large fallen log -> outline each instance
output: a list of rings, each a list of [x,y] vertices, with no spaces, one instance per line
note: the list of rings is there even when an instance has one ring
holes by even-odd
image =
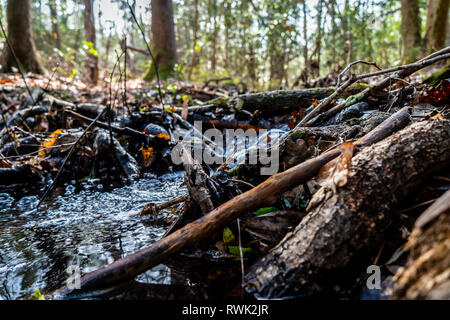
[[[313,88],[309,89],[289,90],[281,90],[259,93],[244,94],[229,98],[220,97],[206,102],[205,104],[233,111],[238,111],[242,109],[252,112],[259,110],[266,115],[278,115],[292,111],[298,111],[300,107],[305,108],[310,107],[313,101],[322,99],[332,94],[334,90],[331,88]],[[344,91],[339,97],[344,98],[356,93],[360,91],[363,88],[359,86],[353,86]]]
[[[386,231],[392,220],[392,207],[406,197],[410,191],[433,172],[449,164],[450,156],[450,120],[431,119],[421,122],[415,123],[373,146],[365,149],[353,158],[347,184],[338,189],[311,211],[292,232],[287,235],[270,253],[261,259],[250,268],[246,276],[248,291],[266,298],[277,298],[300,295],[313,295],[321,293],[328,289],[331,293],[334,286],[347,275],[352,275],[351,266],[359,271],[370,265],[370,256],[376,253],[382,243]]]
[[[399,269],[394,278],[396,284],[391,299],[450,299],[450,189],[444,194],[419,217],[405,247],[410,251],[407,263],[404,268]]]
[[[80,289],[74,289],[62,288],[53,293],[57,295],[65,295],[82,290],[90,290],[96,288],[105,287],[121,281],[128,280],[159,264],[172,255],[177,253],[190,246],[217,233],[234,220],[242,215],[260,208],[273,205],[277,202],[279,195],[307,181],[316,175],[325,164],[337,157],[341,152],[337,149],[333,149],[323,154],[304,162],[288,170],[274,175],[256,187],[228,201],[202,217],[158,241],[152,245],[102,268],[87,274],[80,279]],[[409,108],[403,108],[358,141],[355,145],[355,149],[367,146],[381,140],[407,125],[410,121]]]

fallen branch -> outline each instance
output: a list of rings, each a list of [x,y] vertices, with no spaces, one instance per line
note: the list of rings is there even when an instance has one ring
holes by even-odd
[[[301,222],[294,231],[288,234],[270,253],[253,265],[247,274],[247,288],[255,294],[267,298],[277,298],[289,296],[304,295],[310,296],[331,288],[338,284],[346,276],[351,277],[372,263],[370,257],[376,254],[385,237],[385,233],[392,222],[393,213],[391,209],[432,172],[447,167],[450,159],[450,120],[431,119],[426,121],[415,123],[385,140],[365,150],[353,158],[347,183],[335,192],[329,190],[322,200]]]
[[[450,58],[450,47],[447,47],[414,63],[382,70],[371,73],[354,76],[352,76],[339,87],[335,92],[320,103],[299,122],[297,126],[311,126],[336,114],[345,108],[367,98],[368,96],[376,94],[390,85],[392,80],[405,78],[415,72],[438,61]],[[367,78],[387,73],[390,73],[400,71],[394,76],[387,77],[376,84],[375,86],[367,88],[363,91],[355,96],[348,97],[346,101],[334,107],[323,114],[319,118],[313,119],[314,116],[325,110],[332,100],[338,96],[343,91],[354,82]]]
[[[100,121],[96,121],[94,125],[95,126],[105,129],[110,129],[111,127],[112,132],[114,132],[121,135],[132,136],[136,137],[143,140],[143,141],[147,141],[148,138],[152,138],[155,136],[145,134],[145,133],[137,131],[137,130],[127,127],[120,128],[120,127],[113,126],[106,123]],[[64,110],[64,112],[71,116],[80,121],[91,123],[95,120],[90,118],[89,118],[73,111],[71,110]]]
[[[159,211],[170,207],[176,204],[187,201],[190,199],[189,194],[185,194],[185,195],[180,196],[160,204],[148,203],[150,204],[145,205],[141,212],[137,214],[131,215],[131,217],[136,216],[145,216],[153,214],[154,215],[158,213]]]
[[[308,181],[318,173],[321,167],[341,154],[338,149],[333,149],[319,156],[304,162],[288,170],[274,175],[256,187],[228,201],[202,217],[158,241],[151,246],[140,250],[133,254],[85,275],[80,281],[80,290],[87,290],[100,287],[104,287],[125,280],[130,279],[154,266],[159,264],[169,257],[217,233],[234,220],[242,215],[260,208],[270,206],[277,202],[280,194]],[[368,134],[355,143],[355,149],[366,146],[381,140],[407,125],[410,120],[408,108],[403,108],[381,124]],[[64,295],[75,291],[65,288],[61,288],[55,293]]]

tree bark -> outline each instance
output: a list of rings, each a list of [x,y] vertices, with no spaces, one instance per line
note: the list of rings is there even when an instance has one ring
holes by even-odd
[[[96,49],[96,40],[94,19],[93,10],[93,6],[94,0],[84,0],[85,9],[84,14],[84,18],[85,38],[88,43],[92,43],[92,49]],[[98,57],[88,51],[87,55],[86,66],[86,76],[88,81],[94,84],[98,82],[99,75],[98,62]]]
[[[57,9],[56,4],[54,0],[52,0],[48,2],[48,4],[50,9],[52,26],[53,36],[55,40],[55,47],[59,50],[61,50],[61,42],[58,24],[58,20]]]
[[[449,8],[450,0],[428,0],[427,16],[426,25],[426,30],[424,39],[424,43],[425,49],[427,54],[431,53],[444,47],[448,28],[448,12]]]
[[[415,226],[405,246],[410,252],[406,266],[398,271],[394,277],[395,286],[392,299],[430,299],[434,300],[439,299],[450,299],[450,275],[449,271],[450,263],[450,190],[448,190],[416,220]]]
[[[176,52],[175,31],[173,13],[173,7],[172,0],[152,0],[152,24],[151,28],[153,48],[152,49],[160,79],[166,79],[174,74],[174,67],[177,59]],[[151,62],[151,66],[144,78],[146,80],[152,80],[156,75],[155,65]]]
[[[265,115],[278,115],[286,113],[290,111],[298,111],[299,108],[308,108],[311,104],[313,100],[319,100],[324,98],[333,93],[334,89],[324,88],[312,88],[310,89],[286,90],[277,90],[259,93],[244,94],[229,98],[217,98],[204,103],[207,104],[212,104],[217,107],[236,110],[244,109],[251,112],[258,110]],[[344,93],[338,97],[345,97],[352,94],[352,92],[358,92],[361,90],[356,86],[349,87]]]
[[[354,276],[354,271],[360,272],[363,267],[371,264],[370,256],[375,255],[384,239],[384,235],[392,220],[392,208],[422,181],[432,173],[448,165],[450,158],[450,120],[431,119],[426,121],[415,123],[373,146],[365,149],[352,159],[347,183],[335,192],[325,191],[322,202],[317,204],[292,232],[288,234],[271,252],[252,266],[246,276],[248,290],[264,298],[277,298],[298,295],[314,295],[333,288],[338,282],[350,275]]]
[[[13,54],[15,54],[24,72],[31,72],[39,74],[46,73],[41,63],[40,57],[36,49],[35,44],[31,18],[31,0],[9,0],[7,6],[8,39],[14,52],[12,52],[6,42],[0,59],[0,63],[2,67],[2,72],[11,72],[13,67],[17,69],[17,65]]]
[[[195,67],[198,54],[197,53],[197,42],[198,22],[198,0],[194,0],[194,12],[193,33],[193,44],[191,60],[190,62],[188,74],[188,80],[191,80],[193,69]]]
[[[401,0],[401,16],[402,18],[401,23],[402,45],[402,63],[409,63],[414,61],[418,59],[420,54],[422,50],[421,29],[421,22],[419,12],[418,0]]]

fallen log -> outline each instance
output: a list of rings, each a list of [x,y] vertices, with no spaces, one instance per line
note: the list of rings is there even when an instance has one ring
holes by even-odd
[[[252,112],[259,110],[266,115],[279,115],[282,113],[288,113],[291,111],[297,111],[301,108],[308,108],[314,100],[322,99],[332,94],[334,90],[331,88],[313,88],[311,89],[287,90],[280,90],[261,93],[242,94],[231,98],[225,98],[221,97],[205,102],[205,104],[210,105],[230,111],[238,111],[242,109]],[[347,97],[356,91],[360,92],[360,88],[352,87],[342,93],[338,97]]]
[[[270,253],[261,259],[250,268],[246,276],[247,289],[258,296],[268,298],[279,298],[291,296],[320,294],[327,289],[332,292],[335,285],[347,275],[355,276],[352,271],[361,269],[371,264],[370,256],[377,253],[392,219],[392,207],[407,196],[410,191],[433,172],[448,165],[450,158],[450,120],[431,119],[426,121],[415,123],[377,144],[365,150],[353,158],[347,184],[333,192],[314,208],[300,223],[293,232],[289,233]]]
[[[8,187],[13,187],[25,185],[34,185],[42,183],[44,179],[38,170],[32,166],[27,164],[22,165],[17,165],[6,168],[0,168],[0,189]]]
[[[158,241],[152,245],[102,268],[87,274],[80,279],[80,289],[74,289],[62,288],[53,293],[57,295],[66,295],[74,292],[109,286],[118,282],[130,279],[154,266],[159,264],[169,257],[220,231],[232,221],[244,214],[276,203],[280,194],[306,182],[317,174],[323,165],[340,155],[339,149],[333,149],[323,154],[304,162],[288,170],[274,175],[256,187],[228,201],[202,217]],[[355,143],[355,149],[366,146],[381,140],[407,125],[410,121],[409,108],[403,108],[381,124],[368,134]]]
[[[419,217],[405,247],[410,252],[406,266],[398,270],[394,278],[395,286],[391,299],[450,299],[450,199],[450,189],[432,205]]]

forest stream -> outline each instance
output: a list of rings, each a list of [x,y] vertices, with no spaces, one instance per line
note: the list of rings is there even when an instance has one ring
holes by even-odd
[[[146,224],[142,218],[130,216],[139,212],[146,203],[164,201],[185,193],[185,188],[180,188],[183,178],[183,171],[157,177],[149,176],[129,185],[111,190],[104,190],[103,186],[94,182],[86,181],[76,189],[74,185],[69,184],[50,197],[37,209],[38,198],[34,195],[13,195],[6,193],[0,193],[0,277],[2,281],[0,288],[0,299],[18,299],[29,298],[37,288],[47,291],[64,284],[68,276],[66,272],[69,265],[78,265],[82,274],[92,271],[153,243],[163,235],[167,228],[165,223]],[[172,269],[164,265],[160,265],[139,276],[137,280],[145,283],[168,284],[172,283]]]

